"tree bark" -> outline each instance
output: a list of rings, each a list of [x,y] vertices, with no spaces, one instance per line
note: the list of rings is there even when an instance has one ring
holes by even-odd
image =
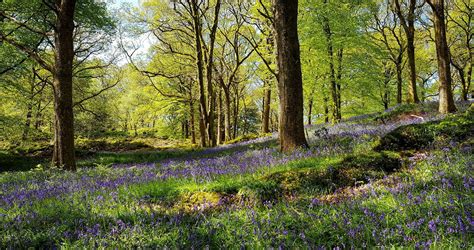
[[[455,112],[456,110],[451,86],[452,82],[450,66],[450,57],[449,48],[447,43],[446,30],[445,18],[444,5],[444,0],[427,0],[433,11],[433,15],[435,34],[435,39],[437,55],[438,65],[438,72],[440,84],[439,87],[439,112],[443,114]]]
[[[341,106],[342,101],[341,94],[341,88],[342,82],[341,84],[343,72],[343,48],[339,48],[337,54],[338,59],[338,63],[337,82],[337,90],[336,88],[337,96],[337,119],[339,122],[342,118],[342,113]]]
[[[213,60],[214,56],[214,47],[219,18],[219,14],[221,5],[221,1],[217,0],[214,13],[214,20],[213,25],[211,29],[210,38],[208,59],[208,63],[206,68],[208,99],[209,97],[209,106],[207,118],[207,130],[208,140],[211,147],[216,146],[217,140],[216,141],[215,124],[215,114],[216,98],[216,94],[213,88],[213,68],[214,64]]]
[[[238,125],[239,116],[240,100],[238,91],[238,87],[236,87],[236,91],[234,100],[233,105],[234,103],[233,110],[233,132],[232,139],[235,139],[237,136],[238,132],[239,124]]]
[[[402,88],[403,83],[402,72],[402,68],[401,64],[396,64],[397,83],[397,104],[402,104],[402,91],[403,93]]]
[[[269,133],[270,131],[269,126],[270,121],[271,95],[271,87],[268,80],[265,85],[264,104],[263,108],[262,125],[262,132],[265,133]]]
[[[54,38],[55,48],[54,52],[55,64],[53,75],[53,79],[55,106],[56,128],[55,150],[53,158],[53,163],[57,166],[72,171],[76,170],[74,146],[74,126],[73,107],[72,68],[74,56],[74,45],[73,41],[74,25],[74,16],[76,0],[56,0],[57,12],[56,28]]]
[[[224,102],[225,106],[224,123],[224,129],[225,141],[231,140],[231,113],[232,109],[231,104],[230,90],[226,89],[224,89]]]
[[[191,99],[189,103],[190,113],[190,122],[191,138],[191,142],[192,144],[196,144],[196,139],[195,122],[194,106],[194,102],[192,100],[192,96]]]
[[[313,97],[310,97],[310,99],[308,105],[308,120],[307,124],[310,125],[312,124],[312,118],[313,102]]]
[[[223,129],[223,121],[222,123],[223,117],[223,113],[222,94],[222,90],[219,90],[218,100],[217,109],[217,143],[218,145],[223,144],[224,141],[225,143],[225,137]]]
[[[337,123],[340,121],[339,116],[339,112],[337,84],[335,69],[334,59],[334,55],[332,39],[332,35],[331,28],[329,23],[329,19],[327,17],[323,17],[323,30],[326,38],[327,48],[327,54],[329,58],[329,66],[330,84],[330,88],[332,100],[332,117],[333,123]],[[325,0],[324,3],[328,3]]]
[[[280,122],[279,126],[280,142],[280,147],[283,152],[289,152],[301,147],[308,147],[304,132],[303,109],[303,91],[299,42],[297,28],[298,6],[298,1],[274,0],[275,19],[277,52],[279,79],[278,83],[280,103]]]
[[[395,8],[395,12],[398,17],[399,18],[407,38],[407,48],[408,62],[410,70],[410,75],[407,101],[410,103],[419,103],[419,99],[417,94],[416,73],[415,48],[415,11],[417,7],[416,4],[416,0],[409,0],[408,12],[406,18],[402,12],[401,7],[399,0],[394,1]]]
[[[208,121],[207,104],[205,92],[204,75],[204,67],[202,46],[201,39],[202,26],[200,18],[199,8],[197,0],[191,0],[192,5],[193,25],[196,59],[197,75],[199,87],[200,117],[200,127],[201,147],[207,147],[206,138],[210,138],[208,137],[206,128],[209,123]]]

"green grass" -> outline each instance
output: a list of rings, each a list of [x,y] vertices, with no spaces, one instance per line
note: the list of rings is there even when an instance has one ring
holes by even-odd
[[[353,146],[354,153],[294,160],[277,166],[262,168],[254,173],[235,175],[224,175],[204,180],[192,178],[174,178],[120,186],[115,189],[100,189],[90,193],[84,189],[70,194],[53,197],[8,209],[0,209],[0,224],[9,226],[0,227],[0,247],[22,248],[59,246],[65,248],[241,248],[313,248],[317,246],[351,248],[425,248],[444,249],[473,248],[472,219],[474,199],[472,178],[474,155],[466,149],[466,142],[472,141],[469,125],[458,127],[464,123],[470,124],[466,116],[449,118],[432,126],[440,131],[452,131],[444,138],[452,138],[464,132],[464,144],[445,144],[419,152],[373,151],[375,138]],[[201,151],[171,151],[120,153],[100,153],[81,162],[81,166],[99,165],[92,169],[82,169],[76,174],[53,169],[0,174],[0,184],[19,182],[25,185],[39,185],[34,180],[49,182],[101,176],[119,178],[126,172],[122,169],[108,168],[111,163],[154,162],[167,158],[178,158],[188,154],[197,159],[203,155]],[[209,156],[229,155],[236,151],[276,145],[272,142],[242,147],[204,155]],[[142,170],[135,168],[132,173],[140,174]],[[453,122],[459,129],[453,132]]]

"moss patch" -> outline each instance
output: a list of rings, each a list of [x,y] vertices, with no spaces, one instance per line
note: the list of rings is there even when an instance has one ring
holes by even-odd
[[[286,193],[290,193],[304,189],[320,190],[322,193],[343,187],[352,186],[362,183],[366,183],[372,180],[381,179],[389,173],[396,171],[402,167],[402,160],[399,154],[383,152],[381,153],[372,153],[348,156],[335,165],[323,170],[319,168],[313,168],[299,169],[274,173],[263,177],[262,180],[267,181],[272,181],[278,185],[278,187]]]
[[[429,122],[421,124],[414,124],[400,127],[389,133],[387,135],[380,139],[379,145],[375,147],[375,151],[389,150],[393,151],[416,150],[426,149],[432,147],[441,147],[446,146],[453,142],[462,143],[468,140],[474,136],[474,112],[468,111],[462,115],[452,116],[447,118],[442,121]]]

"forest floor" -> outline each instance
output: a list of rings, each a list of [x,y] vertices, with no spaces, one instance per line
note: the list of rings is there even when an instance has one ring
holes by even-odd
[[[186,149],[170,149],[157,151],[145,147],[123,152],[98,152],[81,155],[80,168],[74,173],[40,166],[27,171],[8,171],[0,174],[0,247],[24,248],[33,247],[118,247],[241,248],[295,247],[354,248],[374,246],[395,246],[423,248],[472,248],[474,228],[474,110],[464,105],[456,115],[437,116],[432,108],[423,106],[402,106],[385,113],[357,117],[333,126],[319,125],[305,127],[311,147],[288,154],[279,153],[275,135],[204,150]]]

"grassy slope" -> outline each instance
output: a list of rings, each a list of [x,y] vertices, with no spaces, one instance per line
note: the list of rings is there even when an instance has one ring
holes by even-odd
[[[379,145],[377,137],[364,135],[355,138],[341,134],[328,137],[327,141],[320,138],[316,148],[339,148],[326,154],[304,153],[294,156],[283,156],[271,151],[264,151],[265,154],[277,154],[268,160],[272,164],[237,174],[214,174],[210,169],[202,175],[197,170],[186,178],[168,178],[159,180],[166,171],[152,172],[152,178],[137,182],[130,182],[149,173],[149,166],[133,165],[114,168],[100,166],[93,169],[85,169],[76,174],[52,170],[21,173],[7,173],[0,176],[3,200],[12,188],[23,185],[26,190],[52,187],[44,193],[38,192],[26,199],[0,203],[0,220],[4,226],[0,230],[0,245],[17,247],[62,245],[67,246],[108,246],[125,247],[136,246],[205,247],[276,247],[317,246],[334,247],[395,246],[453,248],[472,247],[474,195],[472,140],[465,138],[460,142],[446,141],[447,136],[435,136],[436,143],[429,143],[416,151],[392,152],[373,152],[372,147]],[[252,160],[253,155],[266,159],[259,147],[248,149],[247,153],[238,153],[245,148],[193,156],[197,159],[165,165],[168,171],[186,170],[189,164],[194,170],[209,165],[227,166],[225,160],[242,162],[241,167]],[[77,189],[60,186],[64,179],[69,186],[79,182]],[[448,117],[448,123],[467,120]],[[57,196],[47,196],[55,190],[59,190]]]

